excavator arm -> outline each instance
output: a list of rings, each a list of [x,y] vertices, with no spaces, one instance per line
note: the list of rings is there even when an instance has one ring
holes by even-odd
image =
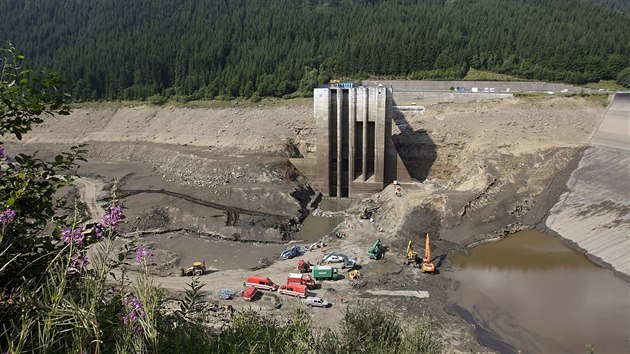
[[[426,233],[425,250],[425,256],[422,261],[422,265],[421,265],[423,272],[428,273],[433,273],[435,270],[435,266],[432,262],[431,264],[431,259],[430,240],[429,233]]]

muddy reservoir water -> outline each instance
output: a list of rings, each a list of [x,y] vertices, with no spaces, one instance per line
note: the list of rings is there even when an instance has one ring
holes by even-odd
[[[310,214],[304,221],[300,230],[295,238],[299,240],[310,241],[317,241],[331,232],[340,224],[343,219],[342,214],[338,217],[323,217]],[[319,208],[326,212],[340,212],[349,208],[355,204],[355,201],[348,199],[323,199],[320,204]]]
[[[453,278],[459,282],[457,289],[450,294],[450,300],[479,327],[478,333],[482,343],[504,352],[521,350],[525,353],[587,353],[587,344],[593,345],[595,353],[630,353],[630,284],[614,276],[612,272],[590,262],[584,255],[569,248],[556,238],[535,231],[523,231],[499,241],[474,247],[468,256],[455,257]]]

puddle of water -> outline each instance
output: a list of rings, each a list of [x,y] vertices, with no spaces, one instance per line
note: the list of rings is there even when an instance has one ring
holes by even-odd
[[[461,283],[456,290],[450,294],[450,299],[470,314],[476,323],[493,332],[515,348],[527,353],[541,353],[562,352],[587,353],[586,344],[592,344],[596,353],[628,353],[630,346],[630,285],[612,274],[612,272],[591,263],[584,255],[569,248],[558,239],[535,231],[523,231],[499,241],[472,248],[469,256],[455,257],[453,262],[455,269],[452,277]],[[480,339],[484,345],[492,346],[493,342]]]
[[[316,241],[318,240],[332,231],[340,224],[343,218],[321,217],[313,215],[309,215],[304,221],[300,230],[297,234],[295,238],[299,240],[312,241]]]
[[[324,211],[337,212],[345,210],[353,206],[356,202],[351,199],[331,199],[323,198],[320,204],[319,208]]]
[[[317,241],[332,231],[343,221],[343,217],[323,217],[317,216],[310,214],[304,221],[300,230],[297,234],[295,238],[299,240],[310,241]],[[333,199],[323,198],[318,208],[327,212],[338,212],[346,210],[354,205],[356,201],[349,199]]]

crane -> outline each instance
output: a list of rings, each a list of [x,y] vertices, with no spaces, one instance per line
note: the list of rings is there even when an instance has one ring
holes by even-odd
[[[431,261],[430,240],[429,233],[426,233],[425,254],[425,256],[422,260],[422,262],[421,267],[423,272],[427,273],[431,273],[435,272],[435,266]]]

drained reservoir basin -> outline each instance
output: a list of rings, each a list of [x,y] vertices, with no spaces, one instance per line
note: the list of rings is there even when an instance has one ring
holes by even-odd
[[[584,255],[568,247],[559,239],[534,231],[521,231],[502,240],[474,247],[468,256],[455,256],[453,278],[460,283],[449,296],[457,311],[474,323],[481,343],[503,352],[546,353],[588,353],[587,346],[593,346],[595,353],[628,353],[630,349],[630,284],[615,276],[611,271],[595,265]]]

